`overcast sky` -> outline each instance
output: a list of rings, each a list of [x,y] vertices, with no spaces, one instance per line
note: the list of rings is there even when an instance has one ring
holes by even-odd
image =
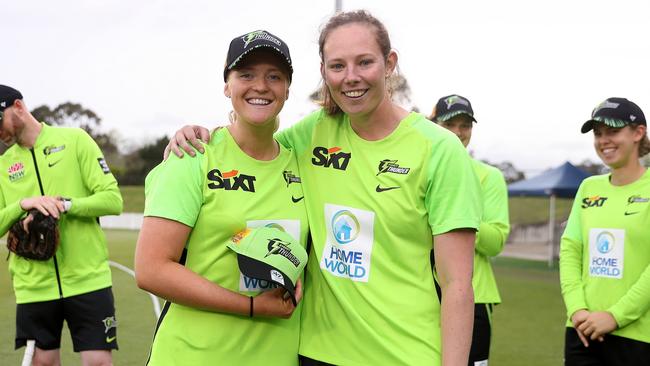
[[[477,158],[498,162],[508,160],[531,175],[569,160],[576,164],[586,159],[597,160],[590,135],[580,135],[579,128],[597,104],[609,96],[626,97],[638,103],[650,118],[650,2],[643,0],[551,0],[530,2],[523,0],[431,1],[343,0],[343,10],[366,8],[385,23],[399,56],[399,67],[411,86],[413,104],[427,115],[439,97],[456,92],[472,100],[477,120],[470,148]],[[77,102],[101,115],[105,129],[118,131],[127,145],[168,135],[188,121],[214,126],[225,122],[231,106],[223,94],[222,71],[229,40],[250,30],[265,29],[284,39],[290,47],[295,69],[290,98],[281,114],[281,127],[289,126],[316,108],[306,98],[317,87],[320,76],[317,43],[319,28],[334,11],[334,1],[260,1],[155,1],[25,0],[3,2],[1,13],[0,83],[18,88],[31,108],[45,103],[52,107],[67,101]]]

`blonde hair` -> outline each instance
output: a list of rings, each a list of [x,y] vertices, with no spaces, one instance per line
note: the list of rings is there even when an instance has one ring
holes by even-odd
[[[639,154],[639,158],[643,157],[649,153],[650,153],[650,140],[648,137],[647,131],[646,133],[639,143],[638,150]]]

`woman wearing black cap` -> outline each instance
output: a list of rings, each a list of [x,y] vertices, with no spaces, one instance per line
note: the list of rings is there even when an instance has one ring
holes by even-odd
[[[410,113],[391,101],[388,79],[396,71],[398,56],[393,49],[385,26],[365,10],[337,13],[322,28],[319,40],[321,64],[323,107],[288,129],[277,133],[278,140],[296,151],[304,185],[306,206],[309,213],[312,244],[307,270],[306,293],[302,314],[300,349],[303,365],[463,365],[467,363],[471,339],[473,306],[471,279],[475,233],[480,221],[480,188],[467,153],[456,137],[417,113]],[[436,296],[429,253],[435,251],[436,267],[443,297]],[[200,128],[190,128],[176,136],[181,145],[187,146],[185,135],[194,137],[194,131],[206,138]]]
[[[300,318],[292,297],[285,296],[285,291],[269,281],[246,277],[239,272],[236,253],[227,248],[233,235],[247,228],[266,226],[282,229],[301,243],[306,243],[307,219],[295,155],[272,138],[277,125],[277,117],[288,97],[292,71],[288,48],[282,40],[265,31],[255,31],[233,39],[230,46],[224,71],[224,94],[232,100],[231,125],[213,131],[210,143],[204,146],[206,153],[197,159],[180,159],[173,157],[157,166],[147,177],[145,215],[136,250],[136,279],[140,287],[156,294],[167,300],[157,326],[149,361],[151,365],[297,365]],[[294,297],[299,301],[302,291],[298,281]],[[269,242],[269,256],[278,250]]]
[[[492,310],[494,305],[502,303],[491,264],[491,258],[495,257],[502,251],[510,230],[508,208],[508,194],[505,180],[500,170],[476,159],[472,159],[472,166],[481,185],[483,209],[479,231],[476,236],[472,284],[474,291],[474,300],[475,304],[472,342],[469,359],[469,365],[488,363],[490,349],[492,329]],[[452,94],[439,99],[429,119],[454,133],[466,148],[469,144],[472,136],[473,125],[476,121],[471,103],[468,99],[460,95]]]
[[[582,134],[593,130],[595,152],[610,169],[610,173],[585,179],[578,190],[567,226],[561,240],[560,259],[560,275],[562,291],[568,315],[565,344],[565,365],[650,365],[650,173],[638,160],[650,151],[646,121],[643,113],[637,105],[624,98],[609,98],[594,109],[591,119],[582,126]]]

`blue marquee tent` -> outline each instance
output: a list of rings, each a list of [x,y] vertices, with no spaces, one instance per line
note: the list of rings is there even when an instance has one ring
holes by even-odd
[[[574,198],[581,181],[590,176],[590,174],[576,167],[569,162],[566,162],[562,165],[552,169],[532,178],[513,183],[508,186],[508,191],[511,196],[553,196],[565,198]]]
[[[554,240],[555,234],[555,201],[556,197],[567,198],[573,198],[583,180],[592,175],[576,167],[569,162],[565,162],[563,165],[549,170],[535,177],[513,183],[508,186],[508,192],[510,196],[523,196],[550,197],[549,218],[549,266],[552,265],[555,255],[556,244]]]

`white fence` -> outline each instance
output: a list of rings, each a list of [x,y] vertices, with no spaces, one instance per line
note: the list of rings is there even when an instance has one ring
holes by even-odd
[[[124,213],[117,216],[104,216],[100,218],[100,223],[102,228],[109,229],[120,229],[135,230],[139,230],[142,224],[143,218],[143,213]]]

